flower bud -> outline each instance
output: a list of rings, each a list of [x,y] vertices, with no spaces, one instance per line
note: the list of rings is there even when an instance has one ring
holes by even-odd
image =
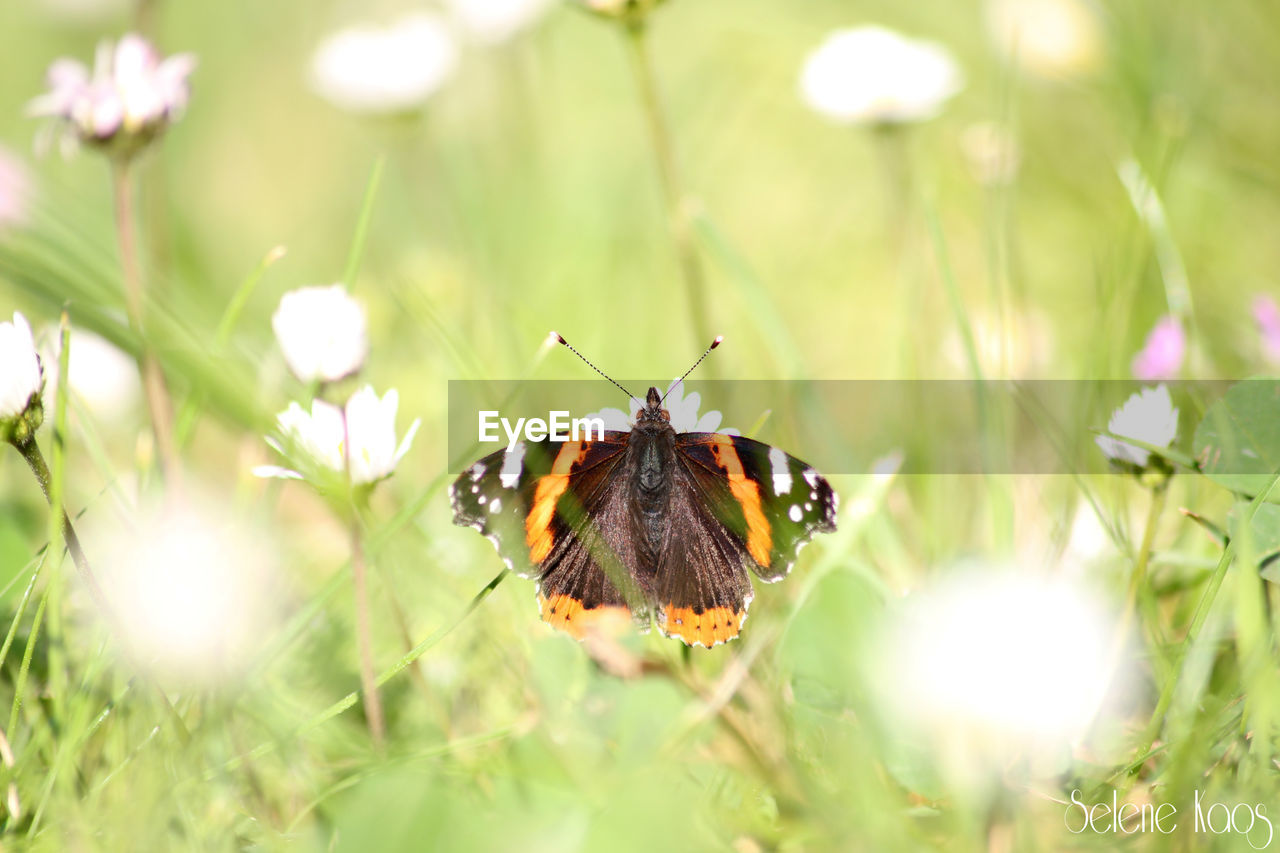
[[[313,286],[301,288],[285,294],[272,318],[272,326],[287,363],[294,374],[303,382],[334,382],[358,372],[362,366],[368,350],[365,313],[361,305],[349,295],[341,283],[330,286]]]

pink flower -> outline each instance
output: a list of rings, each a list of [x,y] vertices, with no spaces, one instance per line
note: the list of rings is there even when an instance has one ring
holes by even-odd
[[[1267,361],[1273,364],[1280,364],[1280,307],[1273,298],[1267,295],[1261,294],[1254,298],[1252,305],[1252,311],[1261,341],[1263,353]]]
[[[31,188],[31,182],[29,174],[23,162],[0,145],[0,234],[7,227],[21,224],[26,221]]]
[[[71,128],[71,139],[101,145],[119,141],[138,145],[146,142],[176,118],[186,105],[189,95],[187,78],[195,67],[195,58],[190,54],[179,54],[162,60],[152,45],[137,34],[126,34],[115,44],[104,41],[99,45],[92,74],[84,64],[72,59],[59,59],[50,66],[47,76],[50,91],[31,101],[27,109],[31,115],[55,118]]]
[[[1143,348],[1133,359],[1131,370],[1135,377],[1144,381],[1152,381],[1176,378],[1181,369],[1186,350],[1186,340],[1184,331],[1178,319],[1172,316],[1165,316],[1158,321],[1147,337]]]

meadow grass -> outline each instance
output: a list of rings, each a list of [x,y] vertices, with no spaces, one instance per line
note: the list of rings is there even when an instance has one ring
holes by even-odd
[[[466,48],[460,69],[418,116],[359,121],[307,90],[308,52],[350,9],[302,3],[146,4],[160,45],[200,56],[190,109],[136,165],[142,273],[148,284],[144,335],[128,322],[107,162],[90,150],[69,159],[28,156],[38,124],[22,116],[49,63],[132,26],[132,13],[77,25],[28,2],[0,6],[0,142],[30,164],[37,184],[26,226],[0,231],[0,318],[21,309],[37,327],[91,329],[131,355],[152,352],[167,376],[185,485],[251,536],[273,574],[260,580],[265,612],[220,677],[153,666],[122,640],[63,544],[63,506],[93,565],[162,479],[145,403],[106,418],[61,382],[37,438],[49,466],[48,501],[18,452],[0,453],[0,800],[0,849],[595,849],[878,850],[1243,849],[1243,836],[1198,828],[1196,802],[1276,806],[1278,708],[1274,559],[1280,544],[1273,475],[1280,469],[1280,435],[1192,391],[1180,397],[1180,436],[1150,471],[1101,473],[1095,379],[1124,378],[1157,317],[1175,315],[1190,335],[1182,378],[1237,380],[1272,369],[1255,337],[1249,300],[1276,288],[1280,126],[1267,82],[1280,76],[1280,17],[1259,3],[1089,5],[1105,40],[1090,72],[1051,81],[1019,70],[993,47],[981,4],[922,4],[667,0],[640,35],[561,3],[534,28],[499,46]],[[759,585],[743,637],[724,647],[688,650],[652,631],[594,652],[539,623],[532,582],[509,576],[485,540],[450,523],[447,380],[586,378],[583,364],[542,344],[553,327],[614,376],[670,380],[719,332],[728,340],[700,370],[719,379],[1080,379],[1079,422],[1065,424],[1055,473],[1006,473],[1014,417],[975,383],[986,475],[900,474],[901,457],[947,444],[924,399],[896,445],[852,448],[860,469],[830,475],[843,503],[837,533],[818,537],[783,584]],[[1127,615],[1135,661],[1090,733],[1044,755],[1033,745],[994,748],[963,728],[945,752],[886,708],[874,674],[880,629],[905,597],[976,564],[1086,579]],[[373,664],[387,726],[385,746],[374,744],[362,708],[348,519],[304,484],[256,479],[276,411],[316,393],[291,377],[272,339],[270,317],[283,291],[341,279],[367,308],[372,348],[360,380],[400,391],[399,429],[424,421],[411,451],[355,518],[368,569]],[[806,109],[795,88],[804,55],[833,28],[874,21],[942,42],[958,57],[967,86],[934,120],[890,130],[833,126]],[[1178,809],[1175,832],[1072,832],[1066,823],[1073,791],[1086,803],[1170,803]],[[1010,182],[978,181],[962,144],[968,127],[993,120],[1012,130],[1021,164]],[[1203,447],[1260,458],[1249,482],[1206,468]],[[764,410],[746,429],[805,458]],[[1014,685],[1035,680],[1034,667],[1004,675]],[[600,406],[622,403],[602,380]]]

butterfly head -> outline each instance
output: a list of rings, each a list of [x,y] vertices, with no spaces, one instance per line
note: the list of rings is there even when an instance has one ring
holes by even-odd
[[[654,423],[669,423],[670,419],[669,411],[661,407],[663,397],[657,387],[651,387],[647,393],[645,404],[636,414],[637,423],[649,422]]]

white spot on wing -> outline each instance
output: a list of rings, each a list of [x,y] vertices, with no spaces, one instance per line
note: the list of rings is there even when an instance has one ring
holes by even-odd
[[[788,467],[787,455],[777,447],[770,449],[769,458],[772,470],[774,495],[781,495],[791,491],[793,479]]]
[[[807,468],[803,473],[803,477],[812,489],[817,489],[819,484],[820,476],[814,468]]]
[[[501,501],[499,498],[495,498],[489,506],[489,513],[499,513],[501,510]]]
[[[487,500],[486,496],[480,495],[478,498],[478,503],[483,506]]]
[[[791,505],[789,512],[789,516],[793,522],[800,522],[803,516],[800,507],[797,505]]]
[[[525,452],[525,446],[523,442],[518,442],[504,451],[503,463],[500,473],[501,485],[505,488],[514,488],[517,484],[523,469],[523,460]]]
[[[473,481],[478,481],[483,475],[485,471],[485,467],[482,462],[476,462],[471,468],[469,472],[470,476]]]

